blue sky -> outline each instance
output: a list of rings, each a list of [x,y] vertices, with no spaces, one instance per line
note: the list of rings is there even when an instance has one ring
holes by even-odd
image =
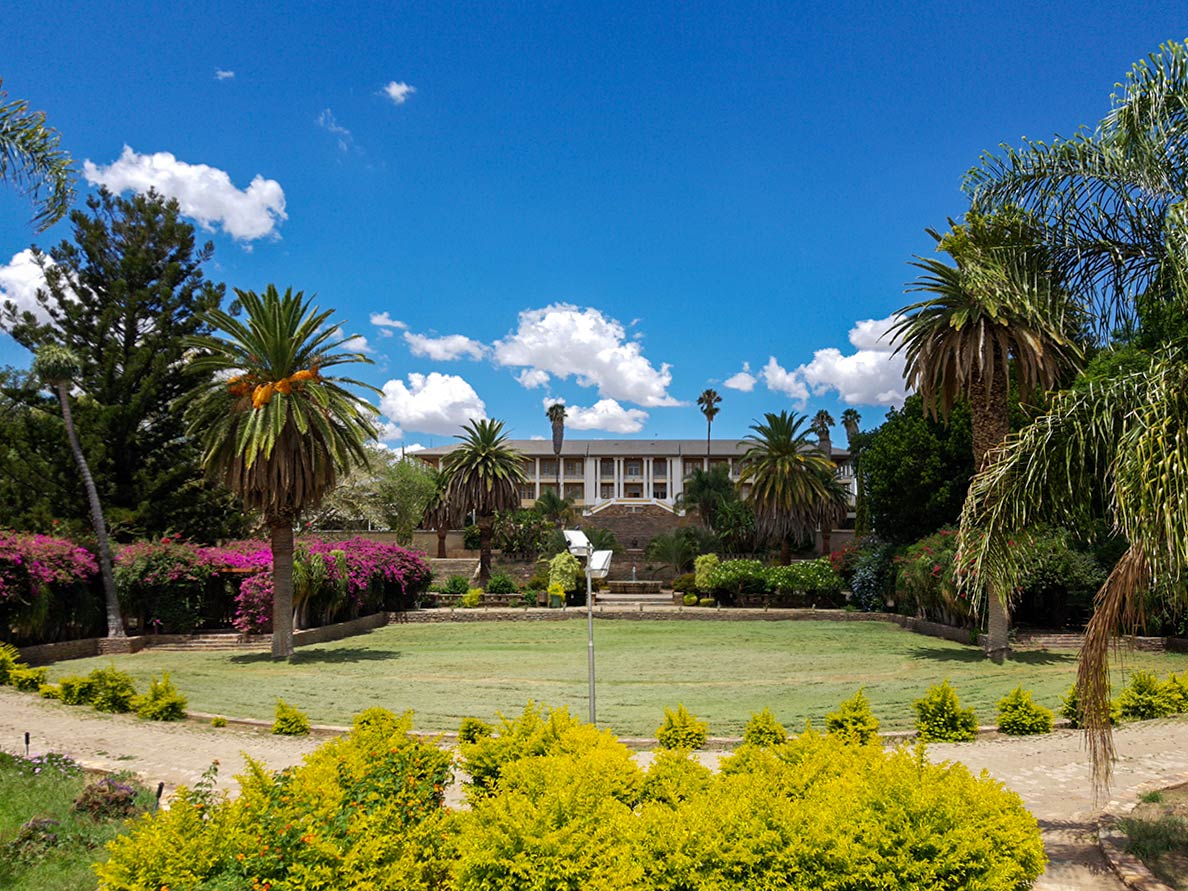
[[[316,293],[376,360],[361,376],[381,388],[390,445],[443,444],[469,415],[504,419],[515,437],[548,436],[545,401],[567,402],[570,437],[705,435],[694,399],[711,385],[723,396],[715,436],[738,437],[765,411],[857,408],[869,428],[902,396],[902,383],[879,324],[905,303],[911,256],[933,250],[925,230],[965,211],[960,177],[984,149],[1096,124],[1131,64],[1187,30],[1179,4],[899,4],[859,3],[513,4],[52,4],[17,1],[0,36],[0,75],[9,94],[45,111],[80,168],[80,195],[102,181],[114,190],[154,186],[178,198],[216,246],[209,277],[258,291],[270,282]],[[35,237],[26,201],[0,187],[0,291],[20,302],[36,284],[25,250],[69,237],[68,223]],[[0,364],[27,366],[29,355],[0,333]]]

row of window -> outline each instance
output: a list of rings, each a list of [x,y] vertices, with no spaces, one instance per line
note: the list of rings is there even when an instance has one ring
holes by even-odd
[[[627,479],[643,479],[645,466],[644,459],[629,458],[623,460],[623,476]],[[562,468],[565,479],[584,478],[585,470],[584,461],[580,459],[564,459]],[[539,458],[539,474],[542,479],[555,478],[557,473],[557,459]],[[653,459],[651,472],[653,480],[662,480],[667,479],[668,459]],[[600,460],[599,470],[601,479],[614,478],[616,469],[615,459],[604,458]],[[686,459],[685,466],[686,473],[703,465],[695,459]],[[728,466],[729,462],[723,459],[715,459],[710,462],[711,466],[719,465]]]
[[[651,493],[647,495],[648,487],[641,482],[626,481],[623,485],[622,495],[617,497],[630,498],[643,498],[648,497],[661,500],[668,498],[668,488],[666,482],[654,482],[650,488]],[[577,504],[586,502],[584,484],[567,484],[563,486],[565,497],[572,498]],[[608,500],[616,497],[614,484],[605,482],[599,485],[600,500]],[[535,501],[535,485],[523,483],[520,487],[520,496],[523,501]],[[556,483],[550,484],[541,481],[540,490],[542,495],[547,491],[557,492]]]

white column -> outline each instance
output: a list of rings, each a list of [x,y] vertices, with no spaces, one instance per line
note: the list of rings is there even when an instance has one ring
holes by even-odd
[[[534,487],[534,500],[539,499],[540,495],[540,459],[536,458],[534,461],[535,472]]]

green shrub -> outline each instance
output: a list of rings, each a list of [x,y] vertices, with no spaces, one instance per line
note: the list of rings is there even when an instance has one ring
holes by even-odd
[[[19,691],[24,692],[38,692],[41,686],[46,683],[48,671],[45,667],[34,668],[24,667],[16,667],[9,670],[9,683]]]
[[[130,675],[111,666],[93,670],[88,676],[90,683],[90,704],[99,712],[123,713],[133,710],[132,702],[136,694],[134,682]]]
[[[88,676],[63,676],[59,681],[61,692],[61,701],[69,705],[85,705],[90,703],[93,695],[93,679]]]
[[[468,550],[479,550],[481,547],[481,531],[477,524],[469,524],[463,528],[463,547]]]
[[[897,558],[896,597],[899,604],[907,613],[931,620],[958,626],[967,625],[971,614],[970,601],[958,595],[955,585],[955,557],[957,545],[956,529],[943,529],[920,540],[906,548],[901,556]]]
[[[745,744],[761,747],[768,747],[787,742],[787,732],[783,725],[778,722],[769,708],[765,708],[760,712],[752,714],[744,729],[743,738]]]
[[[687,593],[682,598],[684,606],[697,606],[699,602],[699,596],[695,593]]]
[[[889,599],[895,594],[895,545],[869,536],[863,542],[854,562],[854,569],[850,579],[850,585],[853,603],[861,610],[869,612],[884,610]]]
[[[655,802],[674,806],[705,790],[711,782],[712,772],[693,757],[689,750],[674,750],[662,749],[655,753],[644,780],[641,795],[641,802]]]
[[[1173,709],[1173,713],[1182,713],[1188,710],[1188,671],[1178,674],[1170,672],[1164,686],[1164,693]]]
[[[703,747],[708,736],[708,725],[689,713],[684,704],[679,704],[677,710],[665,709],[665,721],[656,731],[657,742],[664,749],[699,749]]]
[[[1025,691],[1019,686],[998,702],[998,727],[1000,732],[1011,735],[1032,735],[1052,732],[1053,724],[1053,713],[1048,709],[1034,702],[1030,691]]]
[[[136,697],[132,702],[132,706],[140,718],[151,720],[166,721],[183,720],[186,715],[187,700],[170,681],[169,673],[165,672],[160,680],[152,680],[146,694]]]
[[[46,683],[39,686],[38,693],[41,698],[61,701],[62,692],[59,685]]]
[[[706,590],[716,593],[724,593],[734,597],[744,594],[763,593],[768,590],[767,573],[764,565],[760,560],[739,559],[723,561],[709,572]]]
[[[117,776],[108,776],[85,786],[73,803],[72,810],[86,814],[96,820],[131,817],[140,809],[138,800],[145,790],[139,785]]]
[[[697,556],[694,560],[694,583],[697,591],[710,592],[710,579],[713,572],[721,564],[717,554],[709,553]]]
[[[215,728],[227,727],[227,719],[222,716],[213,716],[210,721],[211,726]]]
[[[687,593],[696,590],[696,577],[694,573],[685,573],[675,577],[671,584],[671,589],[677,593]]]
[[[458,729],[458,739],[460,743],[474,743],[483,738],[491,736],[494,728],[489,724],[476,717],[464,717]]]
[[[464,608],[477,608],[481,603],[483,595],[483,590],[479,588],[469,588],[460,600],[460,606]]]
[[[769,588],[781,594],[802,598],[807,603],[815,603],[819,601],[829,605],[837,601],[844,585],[843,579],[833,567],[828,558],[821,558],[814,560],[798,561],[785,566],[769,567],[766,572],[767,584]]]
[[[549,587],[558,584],[567,592],[576,591],[583,577],[583,572],[580,563],[576,557],[567,551],[562,551],[553,557],[549,564]]]
[[[1118,708],[1122,719],[1143,720],[1168,716],[1177,710],[1176,692],[1168,689],[1153,672],[1139,670],[1132,674],[1128,684],[1121,692],[1118,699]]]
[[[973,740],[976,736],[977,722],[973,708],[962,709],[956,692],[947,679],[941,684],[930,687],[924,697],[914,702],[913,706],[917,714],[916,727],[920,740],[928,742],[956,742]]]
[[[712,597],[701,597],[698,601],[698,605],[702,607],[712,607],[716,606],[717,601]]]
[[[310,724],[306,715],[296,708],[288,704],[283,699],[277,698],[274,723],[272,727],[272,733],[279,735],[307,735],[310,731]]]
[[[12,683],[10,677],[12,671],[17,668],[26,667],[21,661],[19,652],[14,645],[4,643],[0,643],[0,685],[8,685]]]
[[[879,741],[879,721],[872,713],[869,702],[860,687],[854,696],[842,702],[838,710],[826,715],[826,731],[845,742],[863,745]]]
[[[1075,682],[1068,690],[1061,699],[1059,710],[1061,717],[1069,721],[1070,728],[1081,729],[1084,725],[1083,718],[1080,713],[1079,697]],[[1109,724],[1116,725],[1121,719],[1117,700],[1109,702]]]
[[[449,595],[462,596],[466,594],[470,587],[469,580],[460,575],[451,575],[440,588],[440,593]]]
[[[485,591],[490,594],[504,595],[517,593],[519,589],[517,585],[510,575],[501,572],[492,574],[486,586]]]

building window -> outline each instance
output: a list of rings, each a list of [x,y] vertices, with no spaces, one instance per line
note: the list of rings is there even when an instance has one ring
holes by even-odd
[[[613,478],[615,471],[615,464],[614,459],[604,458],[600,462],[600,475],[605,478]]]
[[[624,485],[624,497],[629,498],[642,498],[644,497],[642,484],[638,483]]]
[[[602,483],[600,487],[600,496],[602,500],[610,500],[614,498],[614,487],[613,483]]]
[[[584,476],[583,460],[578,459],[566,459],[564,463],[564,472],[566,477],[571,478],[580,477]]]
[[[667,486],[664,484],[653,485],[653,499],[663,500],[667,499]]]
[[[625,477],[629,479],[638,479],[642,478],[643,472],[643,464],[642,460],[636,459],[630,459],[625,462]]]
[[[557,472],[557,464],[555,459],[540,459],[539,464],[540,472],[541,476],[555,477]]]
[[[585,488],[583,484],[567,484],[564,488],[565,496],[572,499],[576,503],[584,500],[584,496]]]
[[[653,459],[652,474],[654,479],[659,480],[664,480],[667,476],[667,461],[663,459]]]
[[[531,484],[522,484],[519,488],[520,497],[522,501],[535,501],[535,487]]]

